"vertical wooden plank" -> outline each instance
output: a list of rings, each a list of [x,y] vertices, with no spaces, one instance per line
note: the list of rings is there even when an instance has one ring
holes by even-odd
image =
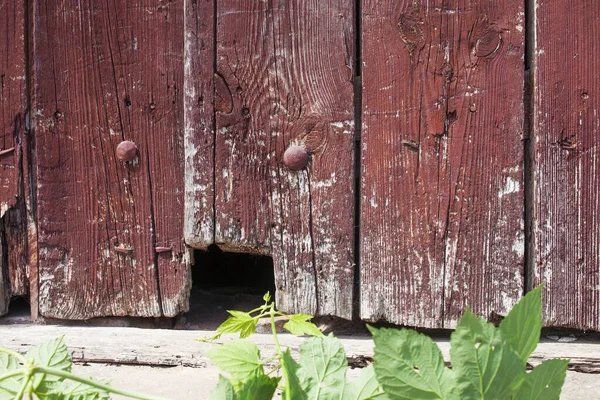
[[[26,140],[27,85],[26,74],[26,6],[24,1],[0,0],[0,73],[0,218],[4,219],[3,237],[5,248],[0,263],[0,270],[4,269],[4,276],[0,278],[6,286],[3,292],[0,287],[0,304],[2,297],[27,295],[29,289],[27,255],[26,227],[24,209],[23,176],[23,144]]]
[[[534,1],[532,13],[536,22],[532,56],[534,69],[533,110],[534,152],[533,175],[534,193],[533,216],[534,261],[533,268],[533,285],[544,282],[544,316],[546,325],[598,330],[600,326],[600,200],[599,192],[600,180],[599,164],[600,154],[600,88],[598,84],[600,29],[600,2],[579,0],[572,1]]]
[[[25,296],[29,294],[29,268],[26,212],[24,199],[21,195],[16,206],[8,210],[4,217],[4,237],[6,241],[6,257],[11,296]],[[18,191],[22,194],[22,188]]]
[[[115,315],[150,316],[171,316],[187,308],[189,272],[182,239],[183,185],[183,1],[141,0],[133,2],[82,3],[68,5],[59,1],[33,2],[33,102],[36,143],[39,256],[40,312],[47,317],[78,319]],[[138,145],[138,156],[130,163],[116,159],[115,149],[122,140],[132,140]]]
[[[7,0],[0,0],[0,53],[0,218],[5,214],[8,208],[16,204],[19,191],[21,142],[23,138],[25,129],[25,116],[27,105],[25,54],[25,5],[23,1]]]
[[[7,273],[8,269],[5,260],[5,247],[3,242],[4,234],[4,228],[2,219],[0,219],[0,316],[1,316],[7,313],[9,309],[10,295],[10,284]]]
[[[217,50],[215,86],[216,134],[215,183],[216,243],[228,250],[258,252],[273,255],[275,265],[278,307],[285,311],[336,315],[349,318],[352,314],[353,253],[352,248],[353,214],[352,182],[353,148],[353,70],[354,46],[352,2],[333,0],[299,0],[241,1],[226,0],[217,2]],[[282,163],[284,151],[292,144],[304,145],[312,155],[307,169],[295,172],[288,170]]]
[[[399,324],[434,328],[452,328],[468,304],[476,313],[487,316],[492,312],[505,314],[522,293],[524,245],[523,198],[523,152],[522,148],[523,100],[524,9],[521,1],[485,2],[468,0],[436,1],[387,1],[363,0],[363,105],[361,215],[361,316],[367,320],[385,320]]]
[[[191,247],[204,249],[214,242],[214,83],[214,26],[215,0],[185,0],[185,62],[184,77],[185,159],[185,205],[184,228],[185,241]]]

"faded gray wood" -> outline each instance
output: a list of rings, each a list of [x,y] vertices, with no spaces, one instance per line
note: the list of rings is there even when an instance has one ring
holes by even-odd
[[[221,343],[237,339],[236,335],[225,335],[219,341],[202,343],[193,339],[214,335],[214,331],[186,331],[113,327],[75,327],[32,325],[0,325],[0,346],[4,346],[23,352],[40,342],[64,335],[66,344],[71,349],[74,362],[100,362],[144,365],[206,367],[209,363],[205,353]],[[582,342],[563,343],[551,341],[542,341],[530,358],[529,363],[534,366],[546,360],[554,358],[570,358],[569,370],[592,373],[600,373],[600,343]],[[349,358],[360,356],[373,357],[373,342],[370,336],[355,336],[341,339]],[[271,334],[256,334],[251,337],[251,341],[257,344],[264,359],[276,353]],[[306,339],[288,334],[280,334],[281,346],[288,347],[294,352],[298,350],[300,345]],[[448,338],[434,338],[441,350],[446,363],[450,360],[449,354],[450,346]]]

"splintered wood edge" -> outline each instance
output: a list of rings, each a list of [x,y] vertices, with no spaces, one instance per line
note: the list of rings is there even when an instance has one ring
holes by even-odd
[[[225,342],[237,339],[236,335],[226,335],[214,342],[197,342],[196,338],[209,337],[213,335],[214,331],[185,331],[153,329],[47,326],[39,325],[0,325],[0,345],[22,352],[44,341],[63,335],[75,363],[99,363],[156,366],[181,366],[199,368],[208,367],[210,363],[206,355],[209,350]],[[554,358],[570,359],[568,370],[586,373],[600,373],[600,343],[575,343],[542,342],[529,359],[529,364],[534,367],[546,360]],[[373,355],[373,343],[369,336],[340,337],[346,350],[350,367],[363,367],[370,363]],[[258,345],[263,357],[269,357],[275,353],[275,348],[270,334],[256,334],[249,339]],[[296,353],[305,338],[282,333],[279,337],[282,346],[289,347]],[[450,346],[448,339],[434,339],[440,348],[446,362],[448,362]]]

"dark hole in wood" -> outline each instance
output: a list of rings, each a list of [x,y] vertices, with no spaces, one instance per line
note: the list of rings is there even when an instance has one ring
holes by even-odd
[[[192,329],[213,330],[229,316],[226,310],[248,311],[258,307],[264,303],[263,296],[268,290],[274,299],[275,286],[274,281],[274,268],[272,258],[268,256],[242,253],[224,252],[217,245],[212,245],[205,251],[195,250],[192,268],[192,277],[193,281],[190,299],[190,310],[174,324],[176,329]]]
[[[31,311],[30,308],[30,304],[27,298],[23,297],[16,297],[12,298],[9,304],[8,313],[4,317],[0,317],[0,324],[7,324],[26,323],[30,322]]]
[[[269,256],[241,253],[225,252],[215,245],[210,245],[207,251],[194,251],[194,263],[192,267],[193,287],[218,294],[229,295],[245,294],[250,295],[263,295],[268,291],[273,295],[275,289],[273,260]]]

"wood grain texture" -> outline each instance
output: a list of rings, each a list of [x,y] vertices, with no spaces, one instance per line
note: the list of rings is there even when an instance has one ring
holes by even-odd
[[[25,204],[23,182],[23,163],[26,138],[27,89],[26,58],[26,1],[1,0],[0,5],[0,75],[0,216],[4,221],[4,229],[0,239],[3,243],[5,253],[0,259],[0,275],[4,274],[4,291],[0,290],[0,314],[2,310],[2,297],[26,295],[29,290],[27,248],[27,238]]]
[[[185,0],[185,52],[184,89],[185,149],[185,201],[184,234],[186,243],[193,248],[205,249],[214,242],[214,111],[214,58],[215,54],[214,39],[214,0]]]
[[[33,2],[32,18],[33,102],[37,166],[37,210],[39,249],[39,305],[42,316],[69,319],[85,319],[98,316],[124,315],[137,316],[172,316],[187,309],[190,277],[188,261],[182,240],[183,222],[183,1],[142,1],[66,4],[60,1]],[[122,140],[133,140],[140,151],[133,162],[121,162],[115,156],[115,149]]]
[[[30,284],[29,278],[28,238],[27,233],[27,216],[24,198],[20,196],[16,206],[8,210],[4,217],[4,239],[6,243],[6,255],[5,259],[7,262],[8,279],[10,283],[10,292],[12,297],[19,296],[28,296]]]
[[[256,252],[273,255],[275,266],[278,308],[287,312],[304,312],[314,314],[331,314],[349,318],[352,312],[353,252],[353,196],[352,177],[353,155],[353,78],[354,44],[352,3],[336,0],[307,0],[242,1],[224,0],[217,3],[215,98],[216,123],[215,194],[215,242],[226,250]],[[312,155],[308,168],[292,173],[282,163],[283,153],[290,144],[304,145]]]
[[[436,328],[453,328],[467,304],[479,315],[505,314],[522,294],[524,250],[523,194],[523,99],[524,9],[521,1],[489,2],[456,0],[448,1],[379,1],[363,0],[363,63],[363,109],[361,207],[361,316],[368,321],[385,320],[398,324]]]
[[[600,184],[599,162],[600,156],[600,89],[597,72],[600,68],[600,59],[597,54],[600,47],[600,3],[582,0],[572,1],[537,1],[535,5],[536,28],[533,46],[534,79],[533,100],[533,144],[534,150],[533,177],[534,186],[533,223],[533,247],[534,251],[533,284],[545,283],[543,296],[545,323],[550,326],[556,325],[584,329],[600,330],[600,198],[598,188]]]
[[[10,295],[10,282],[8,278],[8,269],[6,265],[5,258],[5,247],[0,241],[0,316],[1,316],[7,313],[9,309]],[[0,218],[0,240],[4,235],[4,229],[3,222]]]
[[[18,0],[0,0],[0,64],[0,219],[8,209],[16,204],[19,192],[21,151],[21,142],[24,138],[25,126],[25,117],[27,106],[25,32],[25,2]]]

